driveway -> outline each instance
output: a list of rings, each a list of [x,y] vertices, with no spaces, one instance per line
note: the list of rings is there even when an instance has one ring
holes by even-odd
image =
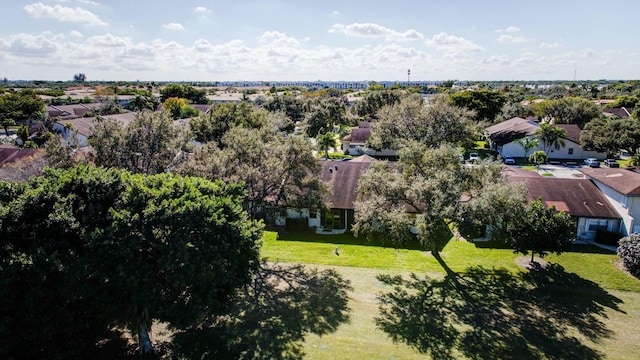
[[[584,178],[584,174],[583,174],[578,170],[582,167],[579,165],[574,166],[552,165],[547,164],[540,166],[540,173],[547,172],[553,174],[554,177],[563,178],[574,178],[572,179],[580,178]]]
[[[553,177],[560,178],[570,178],[575,179],[584,178],[584,176],[578,169],[582,166],[570,166],[556,165],[544,164],[546,165],[541,165],[538,171],[532,170],[524,170],[517,166],[513,166],[503,165],[503,173],[508,176],[519,177],[539,177],[544,173],[549,173],[553,175]]]

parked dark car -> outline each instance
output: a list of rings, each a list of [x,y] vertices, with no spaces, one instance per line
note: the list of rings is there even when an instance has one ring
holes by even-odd
[[[605,165],[611,168],[619,168],[620,166],[618,162],[614,159],[605,159],[604,162]]]

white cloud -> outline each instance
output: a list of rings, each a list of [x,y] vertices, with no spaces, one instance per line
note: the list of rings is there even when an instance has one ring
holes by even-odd
[[[482,58],[479,62],[481,64],[494,64],[505,65],[509,65],[511,62],[508,56],[504,55],[492,55],[494,56],[486,57]]]
[[[162,27],[167,30],[183,31],[184,29],[183,25],[179,23],[166,23],[168,24],[163,24]]]
[[[211,10],[203,6],[198,6],[194,8],[194,10],[196,13],[207,14],[211,13]]]
[[[38,57],[47,56],[54,53],[58,50],[58,44],[55,42],[61,40],[61,36],[53,36],[55,39],[49,39],[53,34],[45,32],[38,35],[24,34],[19,34],[12,37],[8,40],[3,41],[2,43],[1,49],[15,53],[20,56],[31,57]]]
[[[560,43],[556,42],[552,43],[548,43],[542,42],[539,47],[542,48],[556,48],[560,47]]]
[[[498,33],[515,33],[520,31],[520,28],[514,26],[510,26],[505,29],[499,29],[495,31]]]
[[[222,42],[206,36],[190,43],[158,39],[139,43],[135,38],[109,33],[97,34],[67,30],[63,33],[45,32],[34,34],[0,35],[0,60],[11,78],[67,79],[81,68],[93,79],[119,80],[134,79],[173,81],[198,79],[215,81],[234,80],[383,80],[406,79],[406,69],[411,68],[411,80],[476,79],[516,79],[567,78],[577,67],[580,74],[602,74],[602,63],[617,70],[598,77],[611,77],[617,74],[637,73],[638,63],[637,58],[626,57],[626,62],[619,64],[620,54],[605,49],[589,48],[572,49],[561,54],[546,54],[537,41],[530,49],[521,49],[519,53],[491,52],[468,39],[445,33],[435,34],[423,42],[430,47],[410,46],[400,42],[370,43],[348,48],[314,43],[306,37],[293,37],[280,31],[266,31],[251,45],[235,38]]]
[[[334,11],[332,11],[331,15],[334,16],[338,16],[342,14],[338,11],[336,10]]]
[[[276,31],[269,31],[264,33],[259,39],[259,42],[266,45],[267,44],[271,46],[286,47],[298,47],[301,43],[300,41],[294,38],[290,37],[283,33]]]
[[[108,34],[89,37],[86,41],[86,44],[93,46],[104,47],[126,47],[131,45],[132,43],[129,38],[119,37],[113,35],[109,33]]]
[[[503,43],[523,43],[529,41],[529,40],[525,39],[527,38],[503,34],[498,37],[498,42]]]
[[[81,3],[93,6],[97,6],[101,5],[101,4],[95,1],[89,0],[76,0],[80,3]]]
[[[422,34],[413,29],[408,30],[404,32],[399,32],[374,23],[354,23],[349,25],[335,24],[329,29],[329,33],[343,33],[348,36],[371,38],[382,38],[388,41],[409,41],[420,40],[424,38]]]
[[[444,31],[440,33],[432,36],[432,38],[425,41],[426,46],[435,47],[439,51],[451,54],[457,54],[469,52],[475,52],[484,50],[482,46],[476,44],[466,39],[445,33]]]
[[[63,22],[77,22],[92,26],[107,26],[108,24],[102,20],[95,14],[85,9],[78,7],[73,8],[64,6],[57,4],[53,6],[46,5],[41,2],[27,5],[23,8],[30,17],[37,19],[51,18]]]

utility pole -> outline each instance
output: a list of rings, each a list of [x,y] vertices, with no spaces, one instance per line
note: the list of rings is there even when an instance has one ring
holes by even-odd
[[[410,69],[408,69],[407,72],[407,87],[409,87],[410,79]]]

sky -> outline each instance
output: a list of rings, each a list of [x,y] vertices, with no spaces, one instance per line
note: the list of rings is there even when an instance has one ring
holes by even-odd
[[[471,81],[512,80],[623,80],[640,79],[640,29],[638,25],[640,0],[536,0],[405,0],[225,0],[221,1],[191,0],[170,1],[120,0],[0,0],[0,77],[12,80],[71,80],[74,73],[85,73],[88,80],[129,81],[407,81],[467,80]]]

